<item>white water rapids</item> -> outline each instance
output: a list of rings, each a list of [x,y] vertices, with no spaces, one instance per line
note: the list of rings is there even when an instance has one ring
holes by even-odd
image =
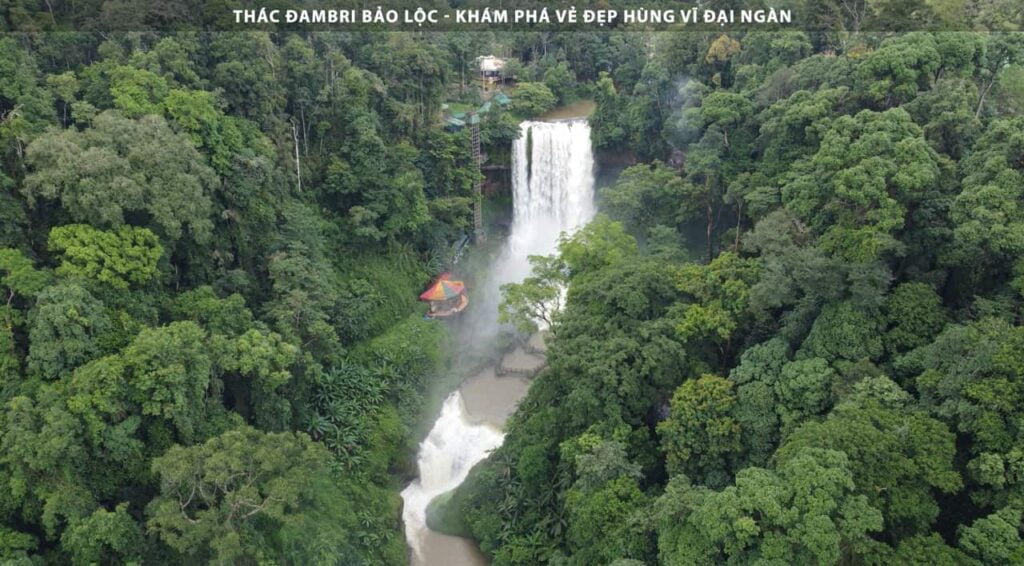
[[[498,290],[501,284],[523,280],[529,273],[528,255],[547,255],[556,251],[559,234],[581,228],[594,214],[594,177],[589,125],[584,119],[555,122],[522,122],[520,136],[513,144],[512,166],[514,213],[511,233],[499,258],[490,270],[490,279],[485,286],[474,291],[477,313],[485,319],[484,324],[496,328]],[[452,393],[444,402],[441,413],[419,450],[417,461],[420,476],[401,492],[404,502],[403,517],[407,540],[413,551],[412,564],[430,566],[483,563],[482,559],[469,542],[453,543],[452,539],[431,531],[426,525],[426,507],[432,499],[457,487],[466,477],[471,468],[502,443],[504,436],[500,430],[468,412],[461,389]],[[504,398],[489,401],[506,402],[510,410],[520,400],[504,394]],[[491,370],[488,377],[473,376],[466,380],[495,379]],[[503,395],[499,388],[491,388],[496,396]]]
[[[471,468],[491,451],[502,443],[504,434],[488,424],[474,424],[468,421],[462,394],[457,390],[446,399],[439,417],[425,440],[421,443],[417,459],[419,478],[410,484],[401,494],[404,501],[403,516],[407,540],[416,555],[413,563],[425,563],[423,549],[424,539],[429,530],[426,525],[426,508],[433,498],[457,487],[466,477]]]
[[[556,122],[525,122],[520,125],[520,137],[514,142],[512,155],[514,212],[512,230],[502,259],[495,267],[498,284],[521,280],[529,274],[528,255],[548,255],[555,252],[561,232],[572,232],[586,224],[594,214],[594,164],[590,138],[591,130],[585,119]]]

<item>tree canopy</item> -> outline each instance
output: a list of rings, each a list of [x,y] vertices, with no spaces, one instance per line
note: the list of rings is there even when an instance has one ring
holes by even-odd
[[[793,2],[797,16],[835,31],[651,32],[617,25],[612,31],[472,33],[253,30],[218,34],[209,20],[176,32],[95,32],[113,17],[140,24],[163,21],[171,12],[113,2],[40,3],[17,0],[0,6],[0,28],[31,30],[0,35],[0,564],[406,564],[399,487],[414,478],[418,441],[465,366],[484,363],[452,336],[476,334],[465,322],[425,320],[418,293],[457,260],[472,293],[500,246],[512,210],[506,168],[520,120],[539,118],[561,105],[590,99],[598,214],[542,257],[531,257],[532,274],[504,285],[497,306],[506,346],[543,329],[547,361],[507,424],[503,441],[443,503],[495,566],[689,564],[1016,564],[1024,562],[1024,46],[1020,11],[1012,1]],[[475,56],[502,54],[507,109],[476,79]],[[479,126],[486,167],[478,168],[469,130],[448,127],[447,117],[491,102]],[[480,183],[489,240],[456,252],[472,231]],[[911,24],[993,31],[898,32]]]
[[[553,256],[536,260],[532,277],[506,288],[506,302],[521,318],[548,324],[548,363],[509,422],[505,442],[458,488],[451,504],[494,564],[761,564],[1016,563],[1022,555],[1021,346],[1024,270],[1020,257],[1021,124],[1015,84],[1023,56],[1019,34],[957,32],[827,35],[769,32],[656,34],[643,70],[626,78],[609,71],[595,77],[594,149],[627,161],[604,166],[609,178],[599,189],[600,216]],[[911,17],[950,18],[948,5],[906,12],[899,6],[867,3],[842,17],[848,25],[900,25]],[[550,295],[553,281],[568,288],[552,314],[524,308]],[[828,18],[826,7],[810,11]]]

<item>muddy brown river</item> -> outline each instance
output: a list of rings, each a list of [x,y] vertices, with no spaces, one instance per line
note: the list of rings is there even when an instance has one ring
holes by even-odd
[[[502,442],[505,423],[529,388],[529,377],[544,365],[543,342],[539,334],[530,339],[528,349],[519,346],[504,356],[498,367],[489,367],[470,377],[446,399],[440,416],[421,446],[417,462],[421,476],[401,493],[406,505],[403,510],[407,538],[412,548],[410,563],[414,566],[481,566],[488,563],[473,541],[433,531],[426,523],[426,507],[432,499],[454,488],[463,481],[471,468]]]
[[[584,116],[593,111],[593,102],[582,102],[547,114],[542,121],[526,121],[519,124],[520,136],[513,142],[512,155],[513,223],[501,253],[487,270],[489,282],[476,290],[473,298],[480,321],[467,325],[481,331],[497,329],[498,290],[502,284],[522,281],[530,272],[529,256],[556,254],[559,235],[580,229],[594,216],[594,168],[590,126]],[[434,532],[427,524],[426,511],[430,501],[462,484],[472,467],[503,443],[505,423],[529,388],[529,380],[545,362],[541,340],[535,335],[533,343],[506,353],[497,365],[469,377],[443,402],[440,414],[418,450],[417,461],[419,476],[402,491],[404,525],[411,552],[410,562],[417,566],[485,565],[487,561],[471,541]]]

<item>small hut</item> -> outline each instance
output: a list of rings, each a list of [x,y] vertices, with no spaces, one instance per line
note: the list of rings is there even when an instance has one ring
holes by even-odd
[[[507,83],[516,79],[514,66],[507,60],[491,55],[481,56],[476,58],[481,88],[485,91],[490,91],[494,88]]]
[[[452,280],[450,273],[443,273],[420,296],[420,300],[430,302],[430,309],[426,316],[430,318],[446,318],[454,316],[463,311],[469,304],[464,283],[462,281]]]
[[[501,80],[501,75],[505,65],[505,60],[491,55],[477,57],[477,61],[479,66],[481,77],[484,81],[493,83]]]

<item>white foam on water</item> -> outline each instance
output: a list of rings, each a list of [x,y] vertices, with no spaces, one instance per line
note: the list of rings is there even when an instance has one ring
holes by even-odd
[[[512,160],[514,213],[511,234],[499,258],[491,270],[489,281],[473,292],[479,328],[497,328],[497,308],[500,284],[520,281],[530,273],[529,256],[554,254],[561,232],[571,233],[586,224],[594,216],[594,166],[589,125],[584,119],[555,122],[523,122],[520,126],[521,136],[514,142]],[[407,540],[419,560],[423,563],[424,550],[421,546],[428,529],[426,525],[426,507],[433,498],[458,486],[466,477],[471,468],[503,443],[503,432],[485,424],[474,424],[467,414],[461,393],[457,390],[446,399],[439,417],[419,449],[417,461],[420,476],[400,493],[404,501],[403,517]]]
[[[444,402],[441,413],[427,437],[420,445],[417,461],[420,476],[400,493],[404,501],[403,516],[407,540],[415,552],[421,553],[420,543],[426,528],[426,507],[433,498],[457,487],[466,477],[471,468],[502,443],[504,436],[502,432],[487,424],[474,424],[468,419],[461,394],[457,389]]]

